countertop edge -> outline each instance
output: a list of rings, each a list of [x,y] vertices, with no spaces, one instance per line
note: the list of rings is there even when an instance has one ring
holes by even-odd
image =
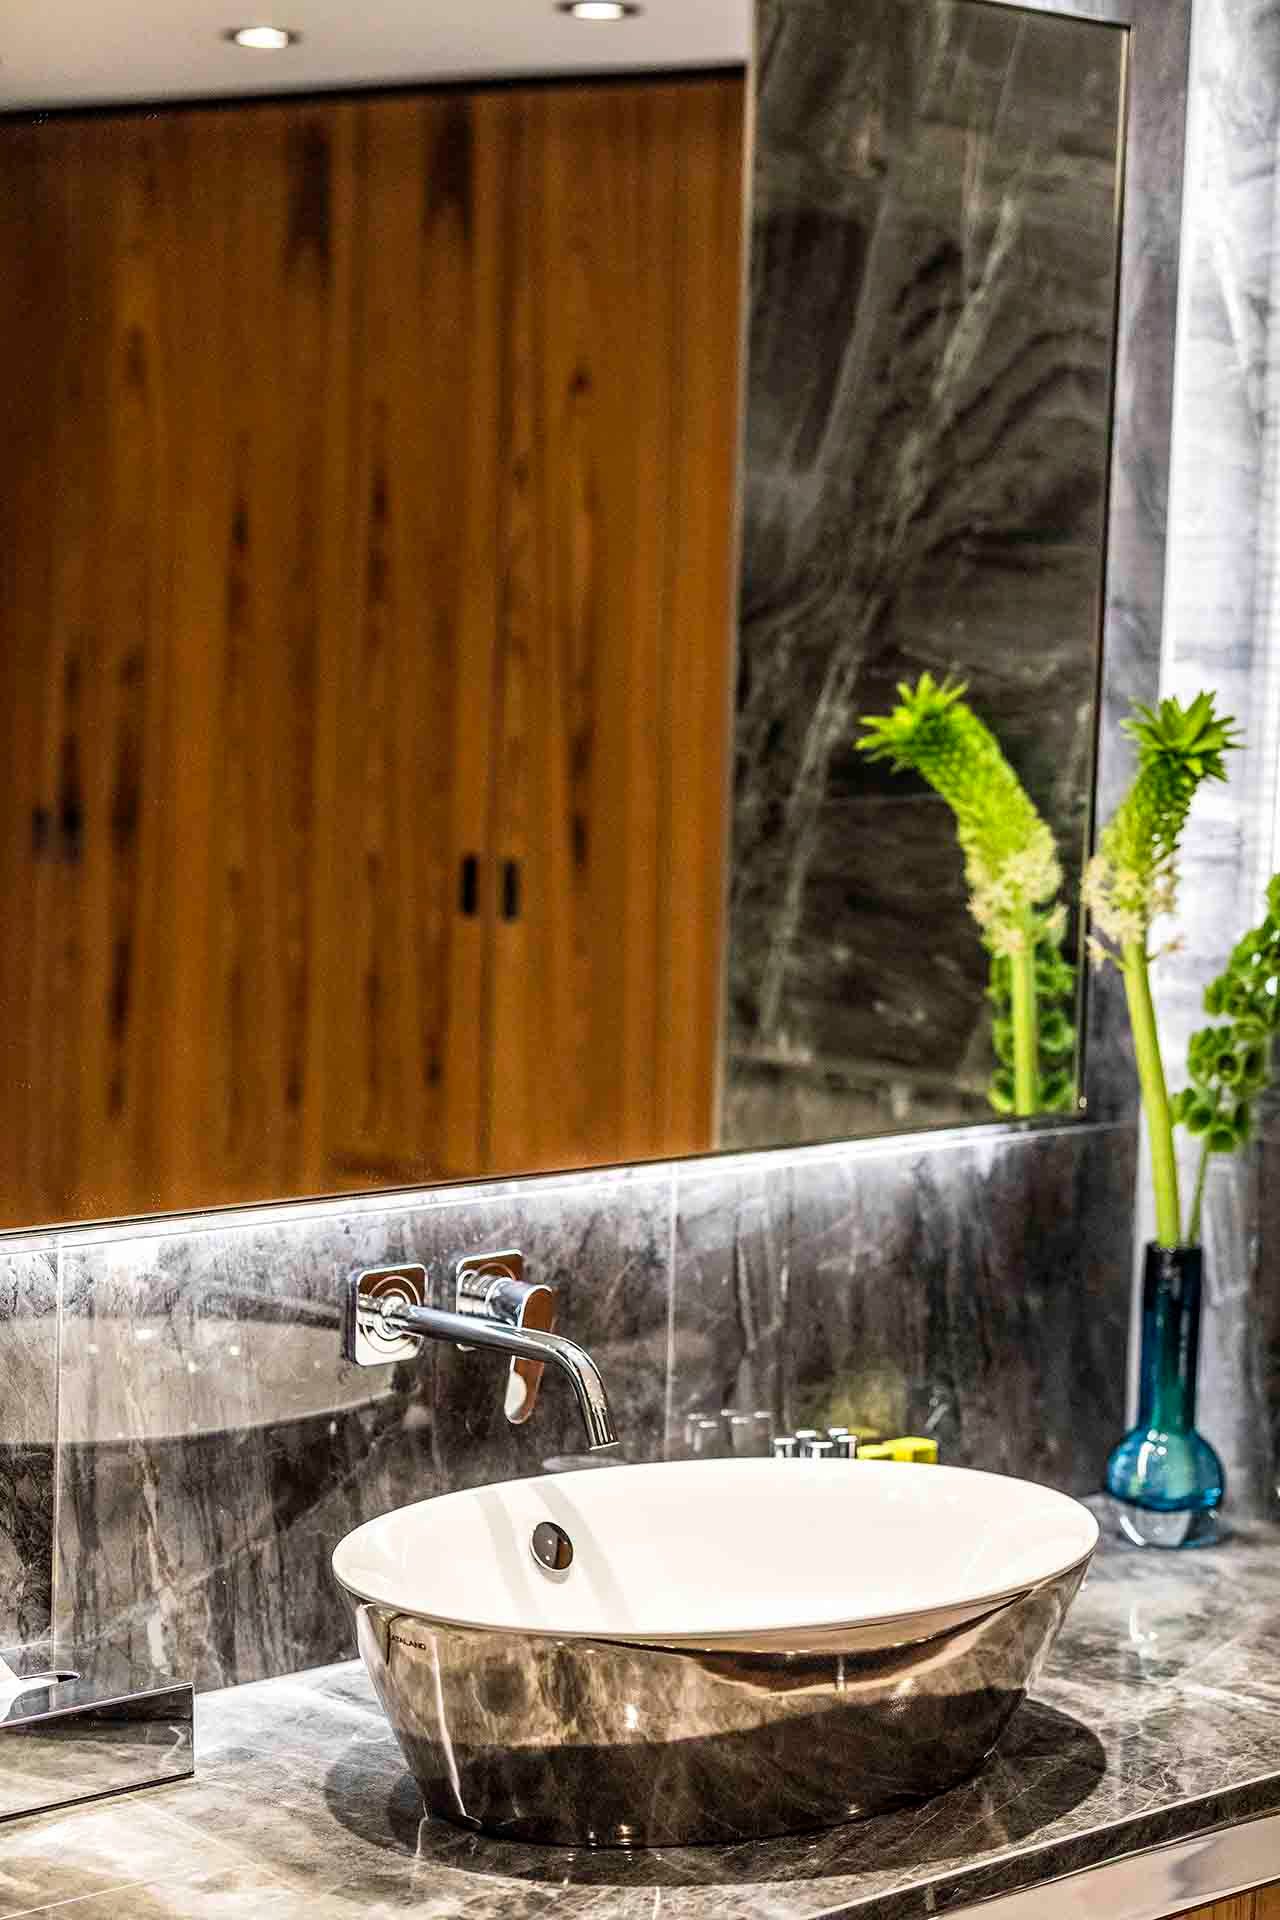
[[[1096,1920],[1101,1911],[1111,1920],[1162,1920],[1280,1879],[1280,1813],[1271,1813],[1160,1845],[1141,1848],[1116,1859],[1056,1879],[1032,1883],[1020,1890],[951,1909],[951,1920],[980,1915],[982,1920]]]

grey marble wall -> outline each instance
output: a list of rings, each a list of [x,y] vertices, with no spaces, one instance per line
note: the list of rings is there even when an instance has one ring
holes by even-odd
[[[70,1243],[64,1248],[59,1516],[54,1546],[58,1632],[72,1642],[107,1635],[136,1659],[148,1654],[211,1685],[292,1670],[339,1654],[351,1640],[327,1565],[336,1540],[364,1517],[452,1488],[539,1472],[544,1459],[581,1448],[576,1416],[562,1381],[547,1377],[535,1422],[513,1430],[501,1415],[503,1368],[489,1357],[429,1345],[419,1362],[373,1372],[347,1366],[340,1353],[341,1306],[348,1274],[362,1266],[447,1260],[453,1252],[520,1245],[534,1270],[561,1289],[563,1323],[599,1357],[633,1457],[660,1456],[665,1420],[671,1175],[648,1171],[610,1177],[604,1190],[587,1180],[434,1196],[358,1209],[314,1208],[279,1219],[267,1211],[232,1221]]]
[[[1243,9],[1229,0],[1197,0],[1192,73],[1195,107],[1189,144],[1182,261],[1183,297],[1175,395],[1163,689],[1186,698],[1207,685],[1243,723],[1247,751],[1232,758],[1230,783],[1199,795],[1185,839],[1177,930],[1185,942],[1157,968],[1157,997],[1171,1084],[1183,1084],[1186,1037],[1206,1020],[1200,1001],[1205,982],[1220,970],[1237,935],[1261,912],[1266,878],[1280,863],[1276,837],[1277,758],[1280,745],[1280,633],[1276,597],[1280,488],[1280,303],[1280,4],[1270,0]],[[1280,1223],[1276,1216],[1280,1129],[1273,1112],[1250,1160],[1215,1166],[1206,1212],[1207,1286],[1200,1417],[1227,1464],[1230,1505],[1243,1514],[1274,1513],[1280,1469]]]
[[[1202,1326],[1202,1352],[1198,1421],[1221,1455],[1226,1469],[1228,1509],[1240,1518],[1277,1517],[1277,1473],[1280,1460],[1280,1139],[1266,1139],[1253,1155],[1215,1165],[1209,1187],[1204,1226],[1206,1290]]]
[[[53,1252],[10,1257],[0,1301],[0,1342],[10,1437],[0,1447],[0,1544],[5,1638],[30,1637],[53,1621],[63,1644],[107,1641],[137,1667],[167,1664],[209,1686],[298,1669],[348,1652],[350,1629],[327,1568],[332,1546],[361,1519],[431,1493],[533,1472],[582,1448],[576,1413],[562,1383],[549,1377],[532,1423],[512,1430],[501,1415],[502,1369],[490,1356],[430,1347],[419,1361],[373,1374],[348,1367],[340,1356],[339,1307],[352,1269],[514,1244],[562,1291],[562,1322],[601,1362],[629,1460],[681,1454],[687,1414],[733,1406],[792,1422],[822,1415],[935,1432],[949,1461],[1018,1471],[1083,1493],[1096,1485],[1106,1442],[1123,1415],[1132,1129],[1073,1127],[1024,1133],[985,1131],[327,1203],[66,1234]]]
[[[1277,141],[1280,136],[1280,5],[1239,7],[1226,0],[1199,0],[1194,48],[1197,105],[1188,157],[1183,263],[1183,311],[1175,392],[1167,614],[1161,689],[1187,698],[1206,685],[1242,723],[1247,751],[1231,757],[1229,785],[1208,787],[1199,794],[1184,843],[1178,924],[1184,945],[1161,963],[1158,974],[1161,1020],[1179,1057],[1191,1030],[1205,1022],[1199,1001],[1204,982],[1221,968],[1243,916],[1261,908],[1264,882],[1273,865],[1280,635],[1272,632],[1271,581],[1280,542],[1273,512],[1276,398],[1268,367],[1275,351],[1272,280],[1276,267]]]
[[[57,1395],[57,1255],[35,1248],[0,1255],[0,1647],[39,1638],[48,1632],[52,1613],[52,1562],[50,1548],[54,1504]]]
[[[1134,1162],[1131,1128],[1049,1129],[1019,1136],[981,1129],[787,1158],[767,1156],[678,1168],[670,1433],[674,1445],[691,1413],[726,1406],[774,1408],[790,1426],[834,1424],[935,1436],[945,1460],[1014,1473],[1083,1494],[1096,1489],[1123,1410],[1122,1362],[1128,1311],[1126,1271]]]

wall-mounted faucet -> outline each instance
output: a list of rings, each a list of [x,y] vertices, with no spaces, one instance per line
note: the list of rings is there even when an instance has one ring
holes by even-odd
[[[450,1264],[454,1309],[431,1306],[428,1271],[419,1265],[361,1271],[351,1276],[344,1346],[347,1358],[362,1366],[383,1365],[417,1356],[425,1339],[443,1340],[462,1349],[483,1348],[508,1355],[511,1361],[504,1406],[511,1424],[523,1424],[533,1412],[544,1364],[556,1365],[569,1377],[592,1451],[613,1447],[618,1442],[603,1381],[595,1363],[583,1348],[554,1332],[555,1293],[548,1285],[525,1281],[522,1254],[506,1250],[496,1254],[463,1256]]]

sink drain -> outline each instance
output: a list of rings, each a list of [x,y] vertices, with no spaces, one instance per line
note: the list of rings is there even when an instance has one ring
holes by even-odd
[[[530,1543],[532,1553],[536,1561],[548,1571],[563,1572],[570,1568],[574,1555],[573,1544],[567,1532],[555,1522],[544,1521],[537,1524],[533,1530]]]

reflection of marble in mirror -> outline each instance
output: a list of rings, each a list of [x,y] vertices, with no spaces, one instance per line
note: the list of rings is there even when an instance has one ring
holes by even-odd
[[[992,1117],[984,1095],[992,1067],[985,954],[970,918],[950,813],[918,780],[869,765],[852,750],[858,714],[887,712],[899,680],[956,672],[1056,832],[1072,894],[1084,852],[1091,788],[1107,480],[1127,34],[1096,22],[969,0],[763,0],[759,23],[758,117],[753,202],[745,515],[725,1104],[726,1144],[757,1145]]]

